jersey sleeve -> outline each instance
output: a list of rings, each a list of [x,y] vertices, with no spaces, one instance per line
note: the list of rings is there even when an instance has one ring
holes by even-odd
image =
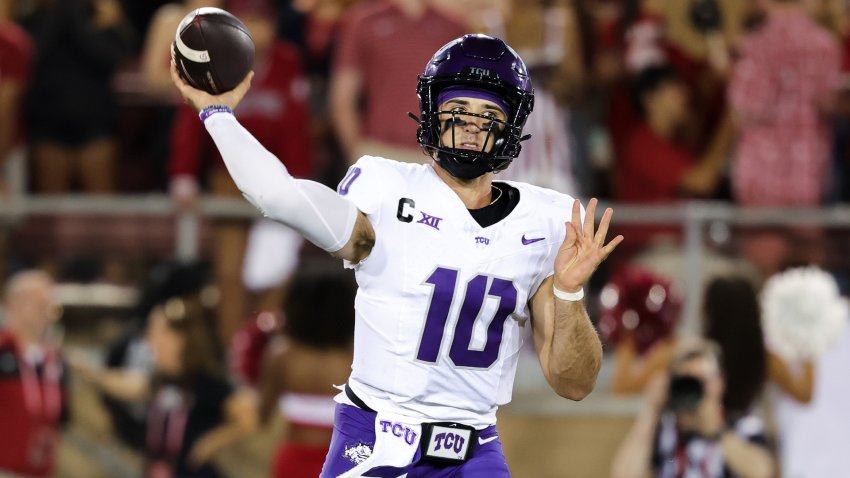
[[[400,179],[390,165],[390,161],[369,156],[363,156],[354,164],[350,167],[347,173],[340,182],[337,189],[338,194],[353,202],[361,212],[367,215],[372,223],[379,222],[380,205],[392,188],[398,185]]]

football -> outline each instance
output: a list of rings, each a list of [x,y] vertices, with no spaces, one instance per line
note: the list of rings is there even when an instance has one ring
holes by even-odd
[[[172,48],[172,58],[182,79],[195,88],[217,95],[233,89],[242,81],[252,68],[255,52],[253,40],[246,26],[238,18],[224,10],[211,7],[205,7],[194,10],[185,17],[178,26]]]

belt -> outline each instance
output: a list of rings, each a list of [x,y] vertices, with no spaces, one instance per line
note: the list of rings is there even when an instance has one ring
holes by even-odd
[[[478,431],[470,426],[449,422],[426,422],[422,424],[420,445],[421,453],[420,457],[407,466],[395,469],[400,473],[386,476],[401,476],[412,468],[420,461],[426,461],[444,465],[459,465],[464,463],[472,456],[472,452],[477,444]],[[346,383],[344,387],[344,392],[351,402],[359,408],[372,413],[377,413],[362,401]]]
[[[370,407],[361,399],[356,395],[347,383],[346,383],[344,387],[344,391],[346,395],[349,399],[353,403],[359,408],[372,413],[376,413],[376,411]]]

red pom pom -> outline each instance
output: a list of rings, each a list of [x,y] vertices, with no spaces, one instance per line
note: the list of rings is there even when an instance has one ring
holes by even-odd
[[[616,345],[627,335],[631,334],[635,342],[637,353],[642,354],[649,350],[656,342],[671,335],[680,319],[682,308],[682,299],[666,278],[636,266],[631,266],[619,270],[613,275],[600,294],[601,312],[599,327],[602,338],[608,344]]]

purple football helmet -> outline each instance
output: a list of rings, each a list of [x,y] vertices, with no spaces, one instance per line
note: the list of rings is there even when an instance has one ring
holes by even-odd
[[[437,152],[438,163],[449,173],[461,179],[471,179],[492,171],[503,171],[519,153],[521,149],[520,143],[530,136],[522,137],[522,129],[533,107],[534,99],[533,87],[525,64],[515,51],[500,39],[480,34],[468,34],[445,45],[430,59],[423,74],[419,76],[417,88],[421,115],[417,132],[417,140],[428,153]],[[460,116],[483,117],[477,114],[439,111],[439,96],[449,88],[482,92],[499,99],[499,104],[507,106],[506,121],[494,120],[488,117],[488,136],[481,150],[458,149],[441,143],[441,134],[445,128],[466,124]],[[488,143],[494,145],[489,152],[484,152]]]

